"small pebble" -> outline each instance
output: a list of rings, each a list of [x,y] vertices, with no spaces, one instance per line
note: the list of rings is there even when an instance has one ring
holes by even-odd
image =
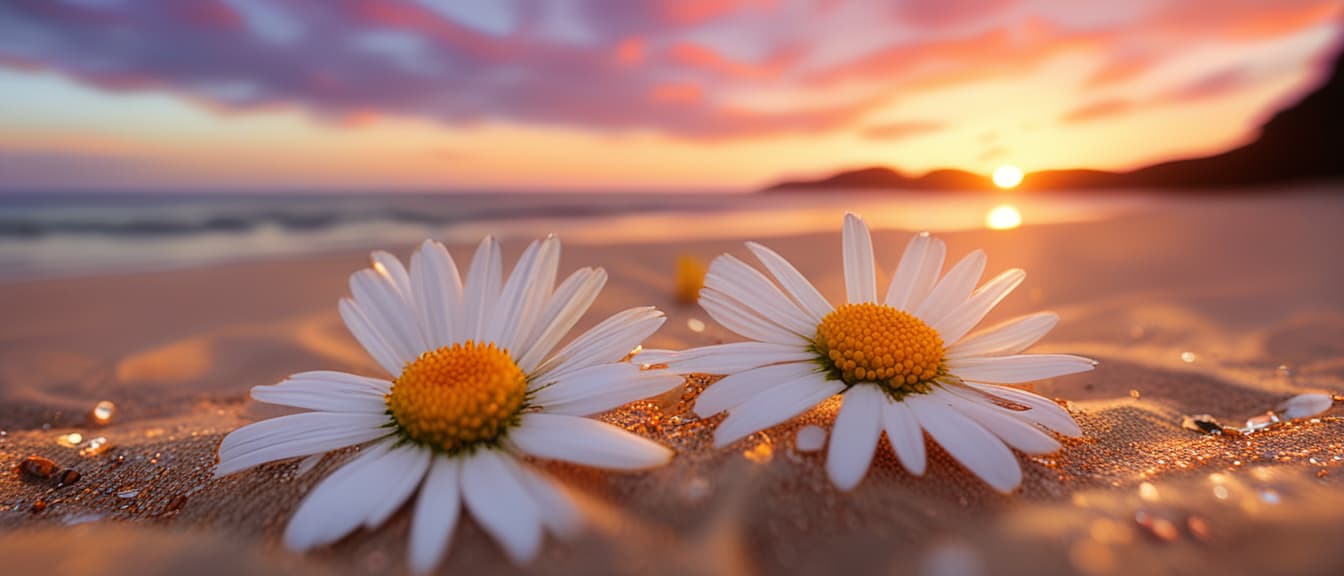
[[[32,513],[36,514],[44,512],[48,508],[48,503],[44,500],[39,499],[33,502],[31,509]]]
[[[31,477],[41,479],[47,479],[52,477],[56,472],[58,468],[56,463],[49,459],[40,456],[30,455],[20,463],[19,468],[22,473]]]
[[[58,479],[58,487],[71,485],[79,481],[81,474],[77,471],[73,469],[65,469],[60,475]]]

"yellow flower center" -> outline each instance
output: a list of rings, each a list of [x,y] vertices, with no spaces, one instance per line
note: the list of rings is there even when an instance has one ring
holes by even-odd
[[[824,363],[830,367],[833,375],[849,385],[870,381],[882,385],[888,393],[899,397],[912,392],[927,392],[931,381],[946,371],[943,362],[943,341],[937,332],[915,316],[892,307],[870,303],[842,305],[823,318],[817,329],[814,344]]]
[[[514,423],[523,404],[526,390],[526,376],[511,358],[507,350],[495,346],[467,341],[427,352],[406,366],[385,398],[386,405],[403,435],[411,440],[450,453],[496,440]]]

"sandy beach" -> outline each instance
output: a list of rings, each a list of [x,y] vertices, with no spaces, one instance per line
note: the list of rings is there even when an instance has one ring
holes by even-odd
[[[797,451],[793,433],[804,423],[829,427],[835,403],[719,451],[710,447],[714,420],[696,420],[687,408],[705,380],[693,377],[685,390],[606,414],[604,418],[679,450],[671,466],[642,474],[611,474],[547,464],[583,502],[593,525],[575,541],[549,540],[535,564],[515,568],[471,520],[461,524],[441,573],[616,573],[1171,574],[1344,574],[1344,489],[1344,408],[1242,437],[1204,435],[1182,428],[1182,416],[1207,414],[1236,425],[1305,390],[1344,392],[1344,228],[1344,199],[1304,194],[1163,203],[1101,221],[945,233],[950,260],[982,247],[990,255],[986,278],[1012,266],[1028,270],[1026,283],[987,318],[986,324],[1042,309],[1056,310],[1063,321],[1035,350],[1084,354],[1102,361],[1096,372],[1036,383],[1037,392],[1066,401],[1087,436],[1046,457],[1023,457],[1023,487],[1010,496],[992,492],[931,445],[929,471],[920,479],[899,468],[883,439],[877,463],[855,491],[841,494],[825,480],[823,452]],[[399,573],[403,572],[409,515],[404,509],[380,530],[359,532],[333,546],[304,556],[284,551],[278,536],[305,491],[347,458],[346,454],[273,464],[216,480],[210,474],[220,437],[238,426],[282,413],[246,399],[248,389],[303,370],[329,369],[381,376],[379,368],[347,333],[335,310],[349,274],[368,263],[365,250],[297,258],[260,260],[162,272],[5,282],[0,289],[0,484],[0,556],[13,574]],[[606,267],[611,280],[577,330],[629,306],[654,304],[670,318],[645,347],[678,348],[735,340],[698,308],[675,303],[673,273],[681,253],[704,259],[727,251],[751,261],[739,238],[680,243],[589,244],[565,242],[560,273],[591,265]],[[835,232],[771,238],[765,243],[789,258],[831,300],[843,296],[838,212]],[[28,455],[41,455],[81,475],[71,486],[27,479],[12,470]],[[873,234],[882,283],[911,232],[884,228]],[[101,400],[116,404],[109,422],[99,424],[90,413]],[[459,266],[470,260],[470,245],[451,245]],[[505,243],[504,260],[512,263],[526,243]],[[387,246],[404,258],[410,246]]]

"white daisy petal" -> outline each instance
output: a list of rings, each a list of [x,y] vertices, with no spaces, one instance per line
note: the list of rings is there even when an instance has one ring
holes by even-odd
[[[891,281],[885,300],[886,305],[902,310],[913,310],[921,304],[933,287],[941,270],[945,254],[945,245],[942,240],[924,232],[914,236],[909,242]]]
[[[701,290],[699,301],[702,308],[717,322],[733,332],[753,340],[783,344],[806,343],[806,337],[785,328],[779,324],[763,316],[737,298],[714,289],[707,287]]]
[[[766,392],[760,393],[737,406],[720,424],[715,432],[715,448],[722,448],[753,433],[770,427],[792,418],[843,390],[845,386],[839,382],[810,377],[787,382]]]
[[[560,253],[560,242],[553,236],[542,241],[533,243],[520,258],[505,285],[487,339],[513,351],[519,350],[518,345],[531,337],[536,322],[546,304],[554,285]]]
[[[734,373],[707,387],[696,399],[694,410],[697,415],[706,418],[720,412],[733,409],[745,402],[763,393],[775,394],[774,390],[784,385],[802,379],[818,384],[825,383],[825,377],[818,366],[810,361],[772,365]]]
[[[761,273],[732,255],[724,254],[714,259],[705,278],[704,286],[725,294],[738,294],[740,300],[760,315],[801,336],[807,337],[815,332],[816,321],[812,319]]]
[[[990,405],[982,398],[977,398],[957,395],[955,401],[950,400],[953,408],[974,420],[999,438],[1009,446],[1027,454],[1047,454],[1057,451],[1060,447],[1060,443],[1032,424],[1017,417],[1012,412]]]
[[[908,404],[924,429],[953,458],[992,487],[1002,492],[1010,492],[1021,483],[1021,469],[1016,457],[998,438],[974,421],[952,408],[948,400],[936,391],[928,394],[911,394],[904,399]]]
[[[462,304],[462,314],[455,320],[454,335],[459,340],[481,340],[490,319],[494,318],[494,311],[499,294],[502,268],[499,244],[492,236],[488,236],[477,246],[465,283]]]
[[[746,242],[747,246],[792,298],[797,305],[807,314],[812,322],[816,323],[832,311],[833,307],[801,273],[784,258],[765,246],[754,242]]]
[[[445,247],[440,243],[426,240],[413,258],[410,274],[418,316],[429,346],[435,349],[450,345],[456,340],[455,325],[461,312],[462,284],[455,262]]]
[[[607,275],[604,269],[583,268],[575,272],[560,285],[552,296],[538,323],[539,329],[533,339],[521,347],[527,352],[519,359],[518,366],[525,372],[532,372],[561,339],[569,332],[591,305],[601,291],[607,280]]]
[[[843,233],[843,246],[845,282],[848,303],[876,302],[876,274],[871,237],[868,227],[861,218],[851,213],[847,213],[844,220]]]
[[[1015,411],[1019,417],[1035,423],[1055,432],[1072,437],[1082,437],[1082,430],[1067,411],[1051,399],[1020,389],[1005,386],[967,382],[966,386],[981,393],[1030,408],[1024,411]]]
[[[926,452],[924,434],[915,415],[904,401],[892,401],[885,404],[883,411],[883,426],[894,452],[905,469],[915,476],[922,476],[926,468]]]
[[[948,359],[954,359],[978,356],[990,356],[1020,353],[1038,341],[1058,323],[1059,316],[1052,312],[1043,312],[1013,319],[978,332],[967,337],[949,347],[946,355]]]
[[[888,402],[885,394],[875,385],[861,384],[851,387],[843,396],[843,403],[837,415],[831,433],[826,465],[827,474],[835,486],[843,491],[849,491],[858,485],[869,469],[881,433],[883,406]]]
[[[661,370],[642,370],[637,366],[627,363],[597,365],[567,373],[564,377],[536,389],[534,399],[535,404],[543,407],[546,412],[578,416],[584,416],[604,412],[629,403],[658,395],[682,385],[685,379],[678,373]]]
[[[927,297],[915,310],[914,315],[930,325],[937,323],[957,306],[964,302],[975,287],[983,273],[986,263],[986,257],[983,251],[975,250],[961,260],[936,284]]]
[[[261,402],[327,412],[358,412],[380,414],[386,411],[385,396],[390,388],[390,382],[334,372],[320,373],[304,373],[296,374],[277,384],[256,386],[251,389],[252,398]]]
[[[482,449],[469,456],[463,464],[461,486],[466,507],[484,530],[498,542],[512,561],[519,564],[526,563],[536,556],[542,543],[542,524],[538,508],[513,470],[503,459],[511,457],[493,450]]]
[[[516,470],[517,475],[539,510],[542,523],[552,533],[563,538],[573,537],[581,531],[584,522],[583,515],[571,497],[565,493],[561,486],[538,471],[512,459],[506,459]]]
[[[429,471],[422,484],[411,522],[409,550],[409,563],[413,571],[420,573],[428,572],[438,565],[450,544],[460,513],[461,489],[461,458],[435,457]]]
[[[673,452],[659,444],[612,425],[585,418],[541,412],[524,414],[519,425],[510,431],[508,439],[525,453],[539,457],[614,470],[642,470],[664,464],[672,457]]]
[[[532,375],[535,381],[544,382],[556,380],[573,371],[595,365],[619,361],[658,329],[665,320],[664,313],[653,307],[638,307],[625,310],[610,317],[582,334],[540,365]]]
[[[380,336],[378,332],[368,320],[364,313],[354,301],[344,297],[339,303],[338,310],[343,321],[352,335],[371,356],[390,374],[399,374],[405,364],[414,359],[413,357],[404,357]]]
[[[363,269],[351,275],[349,283],[353,299],[382,338],[402,357],[416,357],[428,348],[423,339],[411,305],[402,297],[389,277],[371,269]]]
[[[671,357],[661,358],[662,362],[668,363],[668,369],[684,373],[719,374],[734,374],[742,371],[773,364],[814,360],[817,354],[798,344],[788,345],[759,342],[739,342],[734,343],[706,346],[692,349]],[[659,358],[655,355],[646,357],[642,352],[638,360],[647,363],[658,363]]]
[[[1092,370],[1095,366],[1095,361],[1083,357],[1061,354],[1025,354],[993,357],[977,357],[949,359],[947,365],[950,373],[965,380],[980,382],[1007,384],[1022,383]]]
[[[385,426],[389,420],[385,414],[319,412],[310,412],[272,418],[237,429],[225,437],[218,448],[219,460],[214,476],[220,477],[264,463],[325,452],[358,444],[385,436],[390,432]]]
[[[413,285],[406,269],[397,257],[385,251],[378,250],[371,253],[372,269],[390,282],[404,302],[413,305]]]
[[[363,524],[367,528],[376,528],[384,523],[393,513],[397,511],[420,484],[428,469],[434,452],[426,448],[413,445],[406,445],[394,449],[380,461],[379,466],[395,470],[396,474],[385,477],[378,487],[381,496],[377,504],[369,510]]]
[[[945,343],[956,343],[981,321],[988,313],[1025,279],[1025,272],[1020,269],[1010,269],[991,280],[931,327],[939,333]]]
[[[285,545],[293,550],[302,551],[337,541],[357,528],[376,510],[383,506],[383,487],[396,481],[406,471],[387,464],[402,457],[399,452],[415,448],[392,449],[393,440],[386,440],[365,449],[360,455],[325,478],[306,496],[286,527],[284,538]]]

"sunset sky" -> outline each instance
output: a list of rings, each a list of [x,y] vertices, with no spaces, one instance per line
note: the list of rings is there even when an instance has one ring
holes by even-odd
[[[0,189],[228,190],[233,189],[662,190],[747,189],[787,176],[813,176],[844,168],[881,164],[912,171],[951,166],[983,172],[1008,162],[1026,169],[1077,167],[1123,169],[1177,157],[1215,152],[1252,138],[1256,124],[1323,80],[1324,66],[1339,47],[1344,6],[1339,0],[920,0],[916,1],[778,0],[461,0],[386,2],[343,0],[6,0],[0,3]]]

